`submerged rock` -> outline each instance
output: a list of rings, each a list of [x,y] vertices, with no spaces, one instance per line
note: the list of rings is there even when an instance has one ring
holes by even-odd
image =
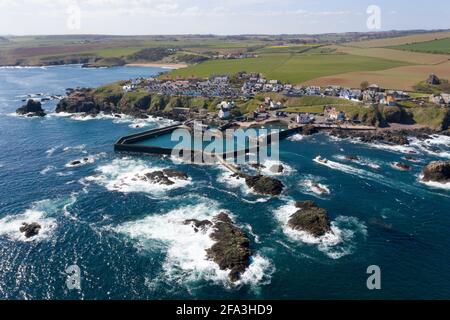
[[[254,176],[244,175],[245,180],[248,187],[249,187],[259,194],[276,196],[280,195],[283,190],[284,186],[281,181],[270,177],[259,175]]]
[[[46,112],[42,109],[42,105],[41,102],[30,99],[27,102],[27,104],[21,107],[16,110],[16,113],[20,115],[35,116],[42,117],[46,116]]]
[[[433,182],[446,183],[450,182],[450,161],[434,161],[436,162],[432,162],[425,167],[422,172],[423,176],[423,181],[428,182]]]
[[[26,238],[31,238],[38,235],[41,228],[41,226],[37,223],[33,223],[29,224],[27,223],[23,223],[19,230],[22,234],[23,232]]]
[[[218,264],[221,270],[230,270],[229,277],[230,281],[235,282],[239,280],[241,276],[250,265],[251,250],[250,249],[250,242],[247,236],[240,228],[236,227],[230,217],[226,213],[222,213],[214,218],[214,230],[210,236],[216,243],[209,249],[207,249],[207,257]]]
[[[297,202],[296,206],[299,210],[291,216],[288,222],[288,226],[295,230],[300,231],[304,231],[309,233],[316,237],[320,237],[331,231],[331,225],[329,220],[327,211],[323,208],[319,208],[313,201],[306,201],[302,202]]]

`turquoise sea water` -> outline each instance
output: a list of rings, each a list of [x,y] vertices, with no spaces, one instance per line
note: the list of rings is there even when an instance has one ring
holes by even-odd
[[[114,154],[113,144],[120,136],[167,124],[165,120],[141,120],[109,118],[87,119],[52,114],[55,102],[44,104],[50,115],[42,119],[30,119],[11,115],[28,93],[62,94],[67,87],[94,86],[117,80],[151,75],[163,70],[147,68],[82,69],[77,66],[19,69],[0,68],[0,298],[5,299],[294,299],[342,299],[353,298],[386,299],[450,298],[450,238],[450,190],[421,184],[418,175],[427,161],[450,158],[449,138],[438,136],[429,141],[414,141],[409,148],[388,148],[333,139],[325,135],[306,137],[297,136],[281,142],[280,160],[288,170],[277,177],[287,186],[281,197],[272,199],[255,195],[223,169],[209,166],[194,166],[167,158]],[[254,255],[251,267],[237,286],[228,284],[226,274],[204,258],[204,249],[212,246],[208,235],[196,234],[181,222],[188,218],[206,219],[226,210],[250,236]],[[313,200],[328,210],[333,223],[334,234],[320,240],[289,232],[284,226],[294,200]],[[135,176],[158,168],[174,168],[187,172],[192,179],[188,182],[178,182],[169,188],[152,186],[132,180]],[[371,265],[379,265],[382,272],[382,291],[369,291],[366,286],[366,268]],[[44,228],[34,241],[26,241],[18,231],[22,222],[39,222]],[[81,290],[68,290],[65,269],[75,264],[81,268]],[[410,172],[400,172],[391,167],[392,162],[400,161],[413,150],[418,161]],[[311,188],[311,180],[330,190],[330,195],[317,195]],[[327,167],[312,160],[319,155],[330,159]],[[87,163],[78,167],[68,165],[72,160],[87,158]],[[359,163],[343,161],[343,155],[358,155]]]

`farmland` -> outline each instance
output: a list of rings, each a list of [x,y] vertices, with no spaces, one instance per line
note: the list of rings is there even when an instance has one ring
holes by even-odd
[[[0,65],[51,65],[75,63],[86,64],[90,66],[118,66],[126,64],[169,64],[182,68],[169,73],[169,77],[207,77],[214,74],[234,74],[241,71],[262,73],[266,78],[275,79],[294,84],[311,85],[338,85],[358,87],[363,80],[378,84],[386,88],[411,90],[431,73],[437,74],[441,78],[450,80],[450,32],[407,32],[393,31],[376,33],[315,35],[272,35],[224,36],[204,35],[176,36],[112,36],[96,35],[3,37],[0,49]],[[247,58],[238,58],[244,54]]]
[[[352,42],[347,45],[362,48],[373,48],[388,47],[397,46],[419,42],[432,41],[441,39],[450,38],[450,32],[446,31],[447,32],[436,32],[417,34],[410,35],[404,36],[379,39],[366,41]]]
[[[450,54],[450,38],[443,39],[423,42],[419,42],[413,43],[397,46],[392,47],[393,49],[409,51],[418,52],[432,53],[437,54]]]
[[[275,54],[265,54],[261,55],[257,58],[233,60],[219,60],[209,61],[183,69],[176,70],[170,74],[173,77],[180,76],[189,77],[187,76],[207,77],[213,74],[234,74],[241,71],[254,72],[261,72],[266,78],[274,79],[297,84],[319,77],[347,72],[368,70],[369,71],[382,70],[407,65],[407,63],[376,58],[350,55],[346,54],[325,54],[309,55],[286,53],[279,53]]]
[[[426,79],[429,74],[434,73],[444,79],[450,79],[450,62],[446,62],[438,65],[413,65],[393,68],[385,70],[371,71],[364,71],[352,72],[329,76],[321,77],[306,82],[307,85],[318,85],[323,86],[337,84],[352,87],[358,87],[362,80],[365,80],[374,83],[380,84],[382,87],[390,89],[413,90],[414,86]]]

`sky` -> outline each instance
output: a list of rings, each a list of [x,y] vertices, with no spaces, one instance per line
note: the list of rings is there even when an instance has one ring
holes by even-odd
[[[224,35],[247,34],[311,34],[355,31],[359,32],[391,30],[430,29],[450,29],[450,2],[445,0],[416,1],[412,0],[255,0],[0,0],[0,35],[79,34],[153,35],[182,34],[213,34]],[[368,19],[379,22],[368,27]]]

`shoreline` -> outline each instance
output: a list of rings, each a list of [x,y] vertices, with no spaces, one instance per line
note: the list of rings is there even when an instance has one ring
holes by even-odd
[[[188,66],[187,64],[167,63],[130,63],[125,65],[125,66],[132,67],[157,67],[174,70],[178,69],[187,68]]]

